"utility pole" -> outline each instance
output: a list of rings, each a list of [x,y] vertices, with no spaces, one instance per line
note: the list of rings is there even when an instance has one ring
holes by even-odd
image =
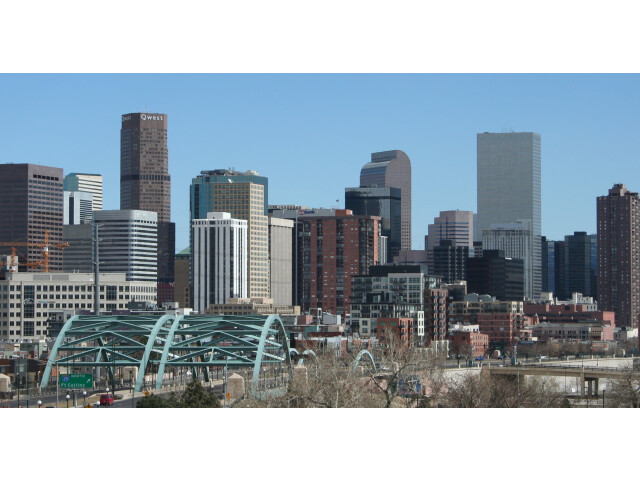
[[[93,250],[94,290],[94,315],[99,315],[100,307],[99,280],[99,245],[98,230],[98,226],[94,221],[93,225],[93,236],[92,240]]]

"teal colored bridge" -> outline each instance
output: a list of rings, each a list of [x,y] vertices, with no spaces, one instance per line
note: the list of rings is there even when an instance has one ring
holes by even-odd
[[[273,374],[273,370],[277,368],[286,382],[293,378],[289,341],[280,317],[276,315],[264,316],[199,315],[181,316],[165,315],[161,317],[145,316],[94,316],[80,315],[73,317],[66,322],[55,342],[41,382],[41,388],[48,385],[53,367],[66,367],[69,372],[91,372],[93,367],[106,367],[110,382],[120,367],[138,367],[134,390],[139,393],[144,383],[145,374],[157,372],[155,389],[161,388],[165,372],[186,368],[196,377],[209,381],[210,367],[225,367],[231,369],[248,369],[252,372],[251,395],[258,398],[265,394],[260,388],[260,379]],[[284,393],[271,388],[266,394],[270,395]]]

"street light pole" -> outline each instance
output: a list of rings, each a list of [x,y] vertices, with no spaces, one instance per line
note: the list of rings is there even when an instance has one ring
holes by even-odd
[[[86,407],[86,398],[87,392],[85,391],[83,391],[83,407]]]
[[[226,408],[227,404],[227,375],[228,361],[228,357],[229,356],[225,357],[225,361],[224,380],[224,405]]]
[[[603,389],[603,408],[605,408],[605,397],[606,389]]]

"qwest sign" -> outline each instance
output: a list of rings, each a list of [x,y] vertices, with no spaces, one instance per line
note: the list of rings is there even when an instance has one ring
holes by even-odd
[[[145,120],[158,120],[162,121],[163,119],[163,115],[153,115],[141,114],[140,118],[144,121]]]
[[[150,120],[163,121],[164,119],[164,115],[156,115],[140,114],[140,119],[144,121],[146,120]],[[122,119],[123,122],[131,120],[131,116],[129,115],[124,115],[123,114]]]

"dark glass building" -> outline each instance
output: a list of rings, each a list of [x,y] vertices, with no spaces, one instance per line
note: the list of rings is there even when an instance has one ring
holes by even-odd
[[[171,222],[171,180],[168,169],[167,115],[162,113],[131,113],[122,116],[121,139],[121,177],[120,210],[139,210],[156,212],[158,221],[158,257],[158,304],[173,300],[174,265],[175,257],[175,224]]]
[[[554,241],[547,240],[545,236],[541,236],[542,278],[542,292],[555,292],[555,256]]]
[[[499,300],[510,301],[522,301],[525,295],[524,280],[524,261],[520,259],[505,258],[502,250],[483,250],[483,257],[469,257],[467,265],[467,289],[469,293],[487,294],[495,297]]]
[[[434,267],[431,273],[436,276],[440,276],[445,283],[452,283],[457,280],[466,280],[467,276],[467,261],[469,257],[469,246],[455,246],[453,240],[441,240],[439,245],[434,247],[433,252]]]
[[[594,296],[594,291],[592,284],[591,258],[592,242],[592,237],[584,232],[574,232],[574,234],[565,236],[565,295],[569,298],[573,292],[579,292],[586,296]]]
[[[365,215],[381,217],[381,234],[387,237],[387,254],[386,263],[392,263],[393,258],[398,255],[401,249],[401,189],[390,187],[361,187],[359,188],[345,188],[345,208],[351,210],[354,215]]]
[[[411,250],[411,163],[409,157],[402,150],[392,150],[390,151],[371,153],[371,161],[362,167],[360,177],[360,187],[392,187],[401,189],[401,250]]]
[[[555,241],[553,246],[554,250],[554,258],[555,264],[554,281],[555,285],[554,296],[562,300],[569,298],[572,294],[567,293],[565,272],[566,254],[565,241]]]
[[[0,242],[16,242],[27,243],[32,246],[16,246],[19,265],[24,265],[25,262],[43,261],[43,246],[32,245],[44,243],[46,231],[48,234],[49,244],[54,245],[63,242],[63,217],[64,207],[63,184],[63,170],[59,168],[28,164],[1,164],[0,169],[0,201],[3,206],[0,212]],[[49,248],[49,271],[62,270],[62,250],[55,248]],[[0,255],[11,255],[11,246],[2,246],[0,250]],[[25,268],[25,271],[38,270],[42,271],[42,266]]]

